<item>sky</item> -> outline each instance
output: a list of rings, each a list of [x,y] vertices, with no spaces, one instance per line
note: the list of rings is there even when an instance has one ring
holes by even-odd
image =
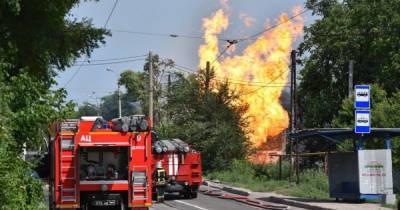
[[[142,34],[121,33],[117,31],[131,31],[164,34],[176,34],[202,37],[202,19],[210,16],[222,6],[219,0],[144,0],[140,1],[128,0],[119,0],[106,28],[111,30],[112,36],[106,38],[106,43],[93,51],[90,58],[91,64],[86,63],[80,67],[80,61],[88,61],[85,57],[79,58],[76,64],[64,72],[60,72],[56,79],[58,84],[55,88],[65,87],[68,92],[68,99],[81,104],[85,102],[98,103],[100,98],[113,92],[117,89],[117,81],[120,73],[126,70],[142,71],[145,57],[131,58],[132,62],[106,64],[102,65],[89,65],[97,63],[108,63],[123,60],[104,61],[100,60],[147,55],[150,51],[159,55],[163,58],[169,58],[174,60],[176,64],[194,69],[198,66],[198,48],[203,43],[203,39],[195,39],[180,37],[175,38],[166,36],[153,36]],[[229,29],[220,34],[221,38],[233,39],[251,35],[263,30],[267,19],[274,21],[281,13],[286,12],[291,16],[293,7],[298,5],[303,7],[305,0],[228,0],[230,21]],[[90,18],[95,27],[103,27],[113,7],[115,0],[102,0],[98,1],[82,1],[78,7],[72,9],[70,18]],[[244,14],[252,17],[255,21],[251,27],[246,27],[244,21],[238,17]],[[315,18],[311,17],[311,11],[302,15],[305,19],[305,25],[311,24]],[[245,46],[238,46],[238,53]]]

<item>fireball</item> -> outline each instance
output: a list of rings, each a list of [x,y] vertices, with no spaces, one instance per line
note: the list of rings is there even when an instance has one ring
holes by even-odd
[[[267,23],[265,28],[272,30],[267,30],[254,39],[238,39],[239,44],[247,44],[243,50],[235,55],[229,54],[220,55],[226,46],[220,49],[220,45],[218,37],[220,33],[228,28],[229,24],[229,17],[225,14],[223,9],[216,11],[210,18],[203,18],[204,42],[199,49],[199,68],[204,68],[207,61],[211,62],[215,72],[214,82],[229,81],[229,88],[241,94],[238,103],[248,104],[248,109],[243,117],[249,119],[249,125],[251,125],[248,135],[253,146],[259,148],[263,147],[269,140],[282,134],[284,130],[288,128],[289,120],[287,111],[283,108],[280,98],[285,86],[288,82],[290,55],[294,41],[298,37],[302,36],[303,22],[302,16],[295,16],[300,13],[300,7],[296,7],[293,11],[295,18],[291,19],[287,13],[283,13],[275,20],[274,27],[270,27]]]

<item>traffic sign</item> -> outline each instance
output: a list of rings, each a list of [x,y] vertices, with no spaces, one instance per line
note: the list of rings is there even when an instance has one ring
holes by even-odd
[[[370,109],[370,86],[368,85],[356,85],[355,88],[355,104],[354,104],[356,109]]]
[[[371,123],[371,115],[370,110],[356,110],[355,113],[355,133],[370,133]]]

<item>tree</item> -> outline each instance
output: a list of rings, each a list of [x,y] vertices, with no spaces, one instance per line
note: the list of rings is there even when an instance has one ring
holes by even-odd
[[[110,120],[118,117],[118,94],[119,93],[115,92],[113,94],[109,95],[107,95],[101,98],[100,111],[102,117],[107,120]],[[135,114],[142,114],[142,111],[140,105],[136,101],[130,94],[126,93],[122,94],[121,92],[121,98],[122,116],[134,115]]]
[[[371,126],[378,128],[396,128],[400,123],[400,91],[396,91],[389,97],[385,90],[377,85],[373,85],[371,88]],[[354,98],[346,98],[343,102],[337,116],[333,120],[333,125],[336,127],[354,127]],[[397,138],[392,143],[393,163],[396,168],[400,168],[400,143]],[[366,141],[366,147],[373,148],[382,148],[383,144],[382,139],[378,140],[379,139],[369,139]]]
[[[243,159],[247,157],[250,146],[244,129],[247,125],[246,120],[242,117],[246,107],[231,102],[237,100],[238,95],[231,91],[226,83],[219,84],[215,84],[215,91],[211,91],[206,88],[205,78],[209,78],[202,70],[199,77],[191,75],[187,78],[177,73],[175,81],[171,83],[170,91],[167,96],[167,102],[168,117],[160,122],[156,128],[161,137],[167,138],[176,137],[180,138],[192,145],[197,150],[202,152],[202,158],[203,166],[205,171],[218,170],[228,167],[231,162],[236,159]]]
[[[122,85],[127,89],[127,94],[135,101],[140,102],[141,106],[142,114],[147,114],[147,110],[149,109],[149,73],[150,67],[149,58],[147,58],[145,64],[143,68],[143,72],[139,72],[130,70],[123,72],[120,77],[119,82]],[[153,95],[154,119],[156,125],[159,121],[160,117],[163,113],[161,109],[160,101],[162,97],[163,91],[162,79],[165,73],[169,70],[174,66],[174,62],[170,59],[164,59],[160,58],[157,54],[153,54],[152,58],[154,89]]]
[[[34,0],[30,1],[10,0],[0,0],[0,101],[1,107],[0,116],[1,120],[0,125],[1,140],[0,149],[0,200],[0,209],[40,209],[40,202],[43,197],[40,183],[29,176],[31,165],[20,158],[24,145],[30,148],[37,148],[46,136],[48,124],[65,118],[73,111],[73,104],[65,101],[66,91],[62,89],[58,90],[50,90],[51,86],[55,84],[54,78],[58,70],[62,70],[72,65],[74,60],[82,54],[90,56],[90,52],[104,42],[104,37],[109,33],[103,29],[95,29],[89,19],[71,20],[67,18],[71,9],[78,4],[78,0],[53,1],[49,0]]]
[[[390,97],[400,86],[398,82],[400,75],[400,39],[399,35],[400,21],[400,0],[391,1],[379,0],[373,2],[366,0],[346,0],[342,1],[330,0],[308,0],[306,6],[313,10],[313,14],[322,17],[308,27],[304,27],[305,37],[299,48],[299,52],[302,57],[301,64],[305,65],[301,73],[302,78],[299,88],[300,110],[304,127],[330,127],[333,116],[337,114],[343,99],[347,97],[348,64],[350,60],[355,60],[354,73],[354,84],[360,84],[364,83],[368,84],[377,83],[385,90]]]
[[[86,102],[84,102],[83,105],[82,105],[78,107],[78,111],[75,113],[74,114],[74,118],[80,118],[82,116],[98,116],[99,114],[99,109],[96,105]]]

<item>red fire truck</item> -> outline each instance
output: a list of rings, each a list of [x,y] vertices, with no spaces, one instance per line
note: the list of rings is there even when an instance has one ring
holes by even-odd
[[[152,146],[153,150],[153,162],[152,166],[153,176],[153,196],[157,201],[162,202],[164,199],[164,192],[171,193],[178,192],[186,198],[196,198],[199,187],[202,181],[202,170],[200,153],[189,147],[188,144],[179,139],[166,139],[164,140],[154,141]]]
[[[55,126],[55,136],[51,138],[50,143],[51,171],[49,183],[50,189],[49,205],[51,209],[98,209],[102,207],[116,207],[120,209],[147,209],[152,203],[152,173],[151,168],[152,160],[150,124],[143,116],[129,116],[107,121],[99,117],[83,117],[79,120],[68,120]]]

